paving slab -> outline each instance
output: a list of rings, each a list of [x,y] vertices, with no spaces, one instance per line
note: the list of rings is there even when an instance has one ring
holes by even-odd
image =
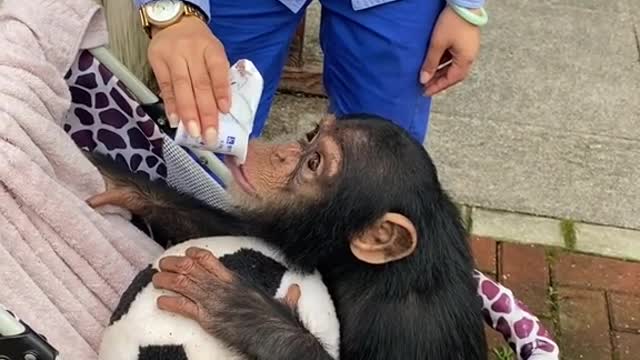
[[[614,333],[614,344],[616,348],[615,357],[616,360],[637,360],[640,352],[640,334],[618,333]]]
[[[553,275],[554,282],[556,286],[563,286],[585,288],[591,290],[598,290],[622,293],[634,296],[640,296],[640,266],[638,262],[627,261],[574,253],[560,253],[554,258]]]
[[[611,328],[617,331],[631,332],[640,335],[640,297],[636,297],[628,295],[624,295],[615,293],[608,293],[608,301],[610,309],[611,319]]]
[[[513,243],[500,243],[500,255],[501,265],[499,268],[499,281],[507,287],[538,317],[550,317],[551,311],[548,293],[548,289],[550,285],[549,276],[549,268],[547,262],[546,249],[541,246],[524,245]]]
[[[611,340],[609,334],[609,322],[604,293],[600,292],[564,288],[560,288],[558,292],[559,302],[559,322],[562,332],[559,344],[563,359],[580,360],[612,360]]]
[[[516,124],[493,120],[433,114],[427,146],[439,171],[443,185],[459,201],[465,204],[489,208],[510,210],[537,215],[572,219],[592,223],[634,228],[640,228],[640,168],[637,163],[640,158],[640,141],[555,131],[543,126]]]
[[[495,211],[473,208],[471,222],[472,226],[471,231],[474,235],[484,237],[492,238],[498,240],[503,240],[517,242],[534,243],[560,247],[564,246],[559,220],[530,216],[514,213]]]
[[[482,50],[471,77],[441,96],[434,98],[434,111],[516,124],[532,124],[565,132],[578,132],[637,139],[640,135],[640,69],[636,40],[630,14],[626,11],[606,12],[568,6],[553,6],[532,1],[510,0],[488,3],[492,20],[483,33]]]
[[[623,229],[587,224],[575,224],[576,238],[576,250],[584,252],[634,260],[640,260],[640,231],[635,230]]]

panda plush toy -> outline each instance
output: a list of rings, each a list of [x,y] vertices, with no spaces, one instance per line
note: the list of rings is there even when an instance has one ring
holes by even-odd
[[[168,249],[150,265],[139,273],[122,296],[120,301],[112,316],[110,323],[104,332],[99,351],[99,360],[208,360],[247,359],[245,355],[239,354],[222,342],[203,330],[197,322],[188,318],[161,310],[157,306],[156,300],[159,296],[171,294],[169,291],[156,289],[151,282],[152,277],[157,271],[160,258],[167,256],[183,255],[189,247],[197,247],[209,250],[230,270],[263,285],[263,289],[276,298],[284,298],[291,284],[297,284],[302,292],[298,301],[298,312],[301,320],[309,331],[319,339],[327,351],[334,359],[338,359],[339,349],[339,325],[334,305],[319,273],[303,274],[289,270],[283,256],[274,248],[257,238],[224,236],[191,240],[174,246]]]

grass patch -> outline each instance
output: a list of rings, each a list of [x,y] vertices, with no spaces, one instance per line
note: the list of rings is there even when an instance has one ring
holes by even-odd
[[[565,245],[567,249],[571,250],[575,250],[576,244],[576,236],[575,225],[574,221],[570,220],[563,220],[561,223],[561,229]]]
[[[495,356],[495,360],[516,360],[515,354],[514,353],[510,347],[506,346],[503,346],[498,348],[494,348],[492,351]]]

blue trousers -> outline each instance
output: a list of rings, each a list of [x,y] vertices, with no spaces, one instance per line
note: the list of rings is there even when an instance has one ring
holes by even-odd
[[[431,104],[431,99],[424,96],[419,79],[419,72],[426,55],[434,25],[445,4],[444,0],[401,0],[363,10],[354,11],[349,0],[321,0],[322,10],[320,41],[324,56],[323,81],[329,100],[329,111],[337,115],[352,113],[366,113],[387,118],[405,129],[418,141],[424,141],[427,129]],[[252,137],[257,137],[262,133],[288,54],[289,45],[304,12],[293,13],[277,0],[258,0],[248,1],[226,0],[210,0],[212,16],[210,27],[223,44],[231,64],[242,58],[250,59],[262,74],[265,86],[256,116]]]

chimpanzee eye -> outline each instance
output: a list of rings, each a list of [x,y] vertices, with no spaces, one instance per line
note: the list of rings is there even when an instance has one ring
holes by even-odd
[[[317,169],[320,163],[320,154],[317,152],[315,152],[309,159],[307,162],[307,165],[310,170],[315,172]]]

